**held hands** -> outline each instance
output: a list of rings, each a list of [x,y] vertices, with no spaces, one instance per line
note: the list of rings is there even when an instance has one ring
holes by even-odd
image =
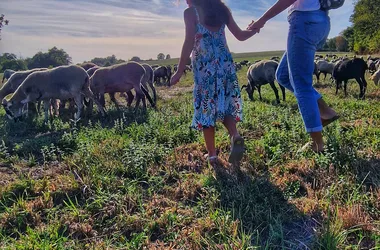
[[[259,19],[256,23],[253,19],[252,22],[248,25],[247,29],[252,31],[256,31],[256,33],[260,33],[261,28],[263,28],[265,24],[265,22],[264,22]]]
[[[177,84],[182,76],[183,73],[181,73],[178,71],[176,71],[176,72],[172,77],[170,81],[169,87],[170,87]]]

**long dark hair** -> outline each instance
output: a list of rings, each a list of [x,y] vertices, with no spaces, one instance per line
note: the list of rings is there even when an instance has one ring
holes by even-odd
[[[229,24],[230,14],[230,10],[222,0],[192,0],[192,4],[203,14],[203,20],[202,20],[205,25],[212,27],[219,27],[224,24]]]

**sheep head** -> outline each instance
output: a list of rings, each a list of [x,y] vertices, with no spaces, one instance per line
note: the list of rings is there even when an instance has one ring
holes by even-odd
[[[20,103],[18,103],[12,100],[8,101],[6,99],[2,99],[2,104],[6,112],[7,117],[16,121],[22,116],[23,112],[23,108],[24,104]]]
[[[250,100],[253,101],[253,96],[254,90],[249,82],[247,85],[243,85],[241,89],[241,90],[245,89],[246,90]]]

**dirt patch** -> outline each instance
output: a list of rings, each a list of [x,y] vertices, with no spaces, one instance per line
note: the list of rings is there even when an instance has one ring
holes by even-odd
[[[170,88],[166,87],[157,87],[157,92],[159,97],[164,100],[167,100],[179,95],[187,93],[191,93],[193,90],[193,86],[188,86],[184,87],[180,86],[175,86]]]

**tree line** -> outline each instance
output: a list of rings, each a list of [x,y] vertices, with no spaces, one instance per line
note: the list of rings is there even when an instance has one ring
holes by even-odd
[[[327,41],[323,47],[323,50],[332,51],[351,51],[360,54],[372,54],[380,52],[380,0],[358,0],[355,4],[353,13],[350,17],[351,26],[348,27],[339,34],[339,36],[329,39]],[[331,22],[338,22],[339,20],[332,19]]]

